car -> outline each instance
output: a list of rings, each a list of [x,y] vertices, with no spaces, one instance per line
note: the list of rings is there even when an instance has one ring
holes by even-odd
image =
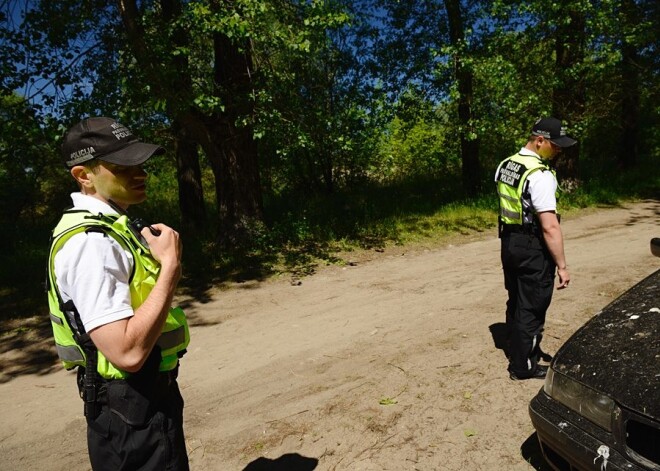
[[[543,387],[529,404],[529,412],[545,460],[555,470],[584,470],[615,471],[660,470],[660,270],[657,270],[608,305],[574,333],[560,348],[552,360]],[[651,240],[651,252],[660,257],[660,237]]]

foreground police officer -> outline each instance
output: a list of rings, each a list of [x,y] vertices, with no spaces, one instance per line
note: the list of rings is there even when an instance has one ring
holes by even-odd
[[[557,212],[556,193],[558,188],[555,172],[546,164],[564,148],[574,145],[577,141],[567,136],[559,120],[554,118],[542,118],[534,124],[526,145],[519,152],[500,163],[495,176],[500,204],[499,231],[501,242],[501,258],[508,297],[506,313],[506,322],[509,335],[509,371],[511,380],[545,377],[548,368],[538,364],[542,352],[540,347],[546,314],[552,298],[555,270],[559,279],[557,289],[563,289],[569,285],[570,279],[564,252],[563,237]]]
[[[179,361],[189,343],[189,330],[184,313],[178,308],[171,308],[172,299],[181,274],[181,244],[178,233],[164,224],[147,225],[138,220],[131,220],[125,213],[129,206],[146,200],[146,174],[140,166],[152,156],[165,152],[162,147],[141,142],[123,125],[110,118],[87,118],[71,128],[64,138],[62,147],[66,166],[79,186],[80,192],[72,194],[73,208],[65,211],[53,234],[48,270],[49,304],[57,351],[66,369],[78,367],[78,384],[84,403],[90,461],[94,470],[188,470],[188,462],[183,431],[183,401],[176,381]]]

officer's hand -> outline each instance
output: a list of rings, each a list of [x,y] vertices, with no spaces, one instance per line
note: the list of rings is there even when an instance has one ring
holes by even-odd
[[[152,224],[151,228],[156,229],[156,233],[160,231],[159,235],[154,235],[148,226],[142,229],[141,233],[147,242],[152,255],[155,259],[161,263],[161,268],[165,270],[171,269],[175,270],[179,270],[181,261],[182,247],[178,232],[164,224]]]
[[[559,283],[557,287],[557,289],[563,289],[569,286],[570,279],[570,275],[566,267],[562,269],[558,268],[557,270],[557,274],[559,279]]]

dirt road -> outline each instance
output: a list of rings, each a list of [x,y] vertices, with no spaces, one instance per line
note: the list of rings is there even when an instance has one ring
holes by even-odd
[[[200,470],[544,470],[527,411],[528,402],[543,384],[537,380],[514,382],[508,379],[503,351],[497,348],[495,337],[504,319],[505,294],[499,261],[499,242],[493,232],[454,245],[388,249],[383,253],[350,254],[346,267],[327,267],[296,285],[289,278],[260,283],[244,283],[215,294],[206,304],[194,303],[187,308],[193,323],[191,348],[182,362],[181,385],[186,402],[186,431],[192,470]],[[35,327],[4,335],[0,391],[0,470],[87,470],[84,418],[72,375],[53,365],[48,331]],[[650,200],[618,208],[584,212],[563,218],[567,257],[572,277],[571,288],[556,292],[546,323],[545,350],[552,353],[584,322],[633,283],[660,267],[660,261],[650,255],[649,239],[660,234],[660,201]],[[39,358],[39,367],[34,366],[31,355]]]

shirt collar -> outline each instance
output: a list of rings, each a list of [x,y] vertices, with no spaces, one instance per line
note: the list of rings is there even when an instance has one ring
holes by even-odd
[[[530,150],[523,146],[519,152],[520,155],[527,156],[531,156],[536,157],[542,160],[540,156],[536,153],[535,152]]]
[[[76,192],[71,194],[72,201],[75,209],[88,211],[93,214],[118,215],[117,211],[105,202],[91,196]]]

